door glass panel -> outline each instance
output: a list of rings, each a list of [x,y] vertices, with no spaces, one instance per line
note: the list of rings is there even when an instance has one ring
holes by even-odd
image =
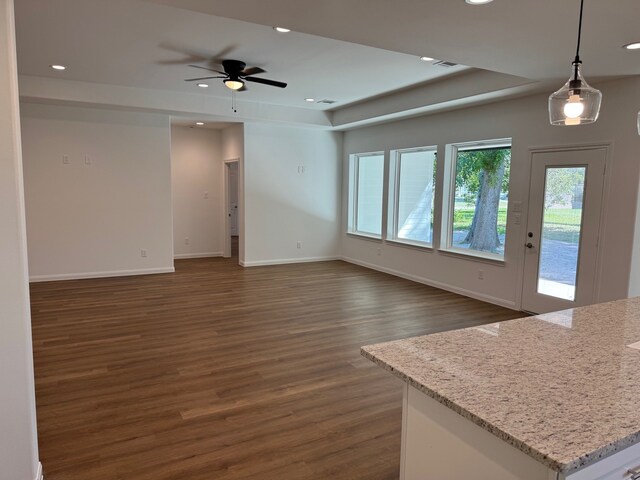
[[[586,171],[586,167],[548,167],[546,170],[543,218],[540,245],[537,292],[546,295],[571,301],[575,300],[576,285],[582,223],[582,216]]]

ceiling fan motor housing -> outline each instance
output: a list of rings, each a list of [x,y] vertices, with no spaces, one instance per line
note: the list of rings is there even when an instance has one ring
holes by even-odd
[[[225,72],[231,76],[238,76],[246,67],[246,63],[241,61],[235,60],[223,60],[222,65]]]

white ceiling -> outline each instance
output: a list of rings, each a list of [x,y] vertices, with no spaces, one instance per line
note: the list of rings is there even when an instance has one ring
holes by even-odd
[[[463,0],[233,0],[19,0],[15,2],[21,93],[24,99],[137,108],[214,121],[274,121],[338,127],[337,116],[357,119],[356,126],[372,111],[378,112],[373,121],[448,108],[551,89],[567,78],[574,53],[579,0],[496,0],[484,6],[470,6]],[[596,87],[601,78],[640,74],[640,51],[626,51],[620,46],[640,39],[636,26],[640,13],[640,0],[586,0],[582,56],[587,77]],[[285,90],[251,83],[249,92],[238,93],[239,113],[230,112],[230,91],[218,80],[210,81],[210,89],[201,89],[183,79],[200,76],[202,71],[188,67],[188,63],[206,64],[215,56],[238,59],[269,71],[261,76],[290,83]],[[447,69],[419,61],[420,54],[459,63],[458,67]],[[336,100],[332,106],[304,102],[304,97]],[[69,66],[65,72],[53,72],[48,66],[54,62]],[[278,35],[272,26],[285,25],[294,31]]]
[[[266,25],[282,24],[297,31],[415,55],[425,54],[462,64],[533,79],[561,78],[569,75],[570,63],[574,56],[580,0],[496,0],[489,4],[472,6],[460,0],[235,0],[147,0],[153,2]],[[640,32],[637,26],[640,15],[640,0],[586,0],[585,5],[582,55],[588,77],[640,75],[640,51],[631,52],[622,49],[621,45],[640,40]]]
[[[188,67],[188,63],[208,64],[208,59],[223,53],[225,57],[243,60],[250,66],[259,66],[269,71],[261,77],[289,82],[285,90],[256,84],[248,85],[250,90],[238,94],[239,100],[316,109],[329,109],[461,71],[466,67],[442,68],[420,61],[416,56],[295,32],[280,35],[270,27],[136,0],[18,0],[16,4],[16,16],[19,74],[25,75],[145,88],[169,90],[230,98],[231,92],[218,80],[212,80],[207,90],[185,82],[185,78],[206,76],[206,72]],[[334,105],[309,104],[303,100],[307,97],[336,100]],[[65,72],[54,72],[48,66],[54,62],[68,66]]]

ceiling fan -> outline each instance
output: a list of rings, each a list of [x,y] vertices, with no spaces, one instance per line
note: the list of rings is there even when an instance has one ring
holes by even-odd
[[[205,70],[217,73],[220,75],[188,79],[184,81],[191,82],[213,79],[223,79],[223,83],[232,90],[237,91],[243,91],[247,90],[244,82],[252,82],[280,88],[284,88],[288,85],[283,82],[276,81],[253,76],[262,73],[267,73],[264,69],[257,67],[246,68],[246,63],[238,60],[232,60],[222,60],[222,67],[224,71],[198,65],[188,65],[191,67]]]

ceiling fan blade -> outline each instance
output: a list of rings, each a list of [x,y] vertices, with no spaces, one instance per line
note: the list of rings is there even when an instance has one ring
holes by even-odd
[[[286,83],[257,77],[253,77],[249,76],[250,77],[243,78],[247,81],[263,84],[267,85],[281,88],[285,88],[287,85]]]
[[[220,79],[225,78],[227,77],[219,76],[210,76],[208,77],[204,77],[188,79],[185,79],[185,81],[190,82],[203,80],[214,79]]]
[[[189,66],[194,68],[203,69],[209,71],[210,71],[224,75],[226,75],[226,73],[221,71],[206,67],[197,65],[190,64]]]
[[[183,59],[177,60],[161,60],[156,62],[156,64],[161,65],[183,65],[194,62],[201,61],[203,60],[196,57],[188,57]]]
[[[262,73],[266,73],[266,70],[263,69],[259,67],[251,67],[249,68],[245,68],[241,73],[240,71],[240,75],[245,76],[255,75],[258,74]]]
[[[182,55],[183,58],[174,60],[162,60],[157,62],[158,64],[165,65],[176,65],[200,62],[208,60],[211,57],[202,52],[198,52],[186,47],[165,42],[161,42],[158,47],[165,50]]]
[[[225,60],[229,55],[229,54],[237,48],[237,45],[233,44],[226,47],[210,58],[210,66],[214,66],[219,65],[221,66],[223,60]]]

